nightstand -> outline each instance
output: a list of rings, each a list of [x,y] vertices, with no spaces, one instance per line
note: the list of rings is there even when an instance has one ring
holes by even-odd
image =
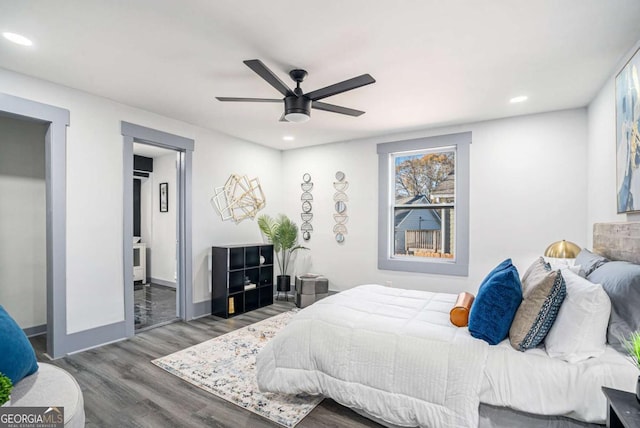
[[[640,404],[636,398],[635,394],[605,387],[601,387],[607,399],[607,417],[606,426],[610,428],[640,428]]]

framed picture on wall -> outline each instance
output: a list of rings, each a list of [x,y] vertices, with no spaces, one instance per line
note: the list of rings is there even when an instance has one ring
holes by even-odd
[[[160,212],[168,212],[168,184],[169,183],[165,182],[159,184],[159,206]]]
[[[631,58],[616,77],[616,168],[617,212],[622,213],[640,211],[640,133],[639,129],[640,119],[640,75],[639,71],[640,65],[640,50],[635,52]]]

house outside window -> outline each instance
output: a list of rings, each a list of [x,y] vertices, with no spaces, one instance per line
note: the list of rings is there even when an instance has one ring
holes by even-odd
[[[378,269],[466,276],[468,272],[469,212],[469,146],[471,142],[471,132],[378,144],[377,150],[379,158],[379,212]]]

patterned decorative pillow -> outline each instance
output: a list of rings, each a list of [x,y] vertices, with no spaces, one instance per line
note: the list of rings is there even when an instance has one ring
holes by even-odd
[[[523,300],[516,312],[514,319],[509,331],[510,344],[516,349],[522,351],[536,347],[542,342],[554,323],[561,305],[566,295],[566,286],[560,270],[553,271],[541,256],[531,265],[522,278]]]

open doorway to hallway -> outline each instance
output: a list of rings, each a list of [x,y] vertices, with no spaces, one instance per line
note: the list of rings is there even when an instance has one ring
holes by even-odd
[[[137,142],[133,146],[134,161],[133,186],[133,266],[134,288],[134,329],[139,331],[179,319],[179,306],[177,250],[177,217],[178,201],[177,171],[178,151]]]

